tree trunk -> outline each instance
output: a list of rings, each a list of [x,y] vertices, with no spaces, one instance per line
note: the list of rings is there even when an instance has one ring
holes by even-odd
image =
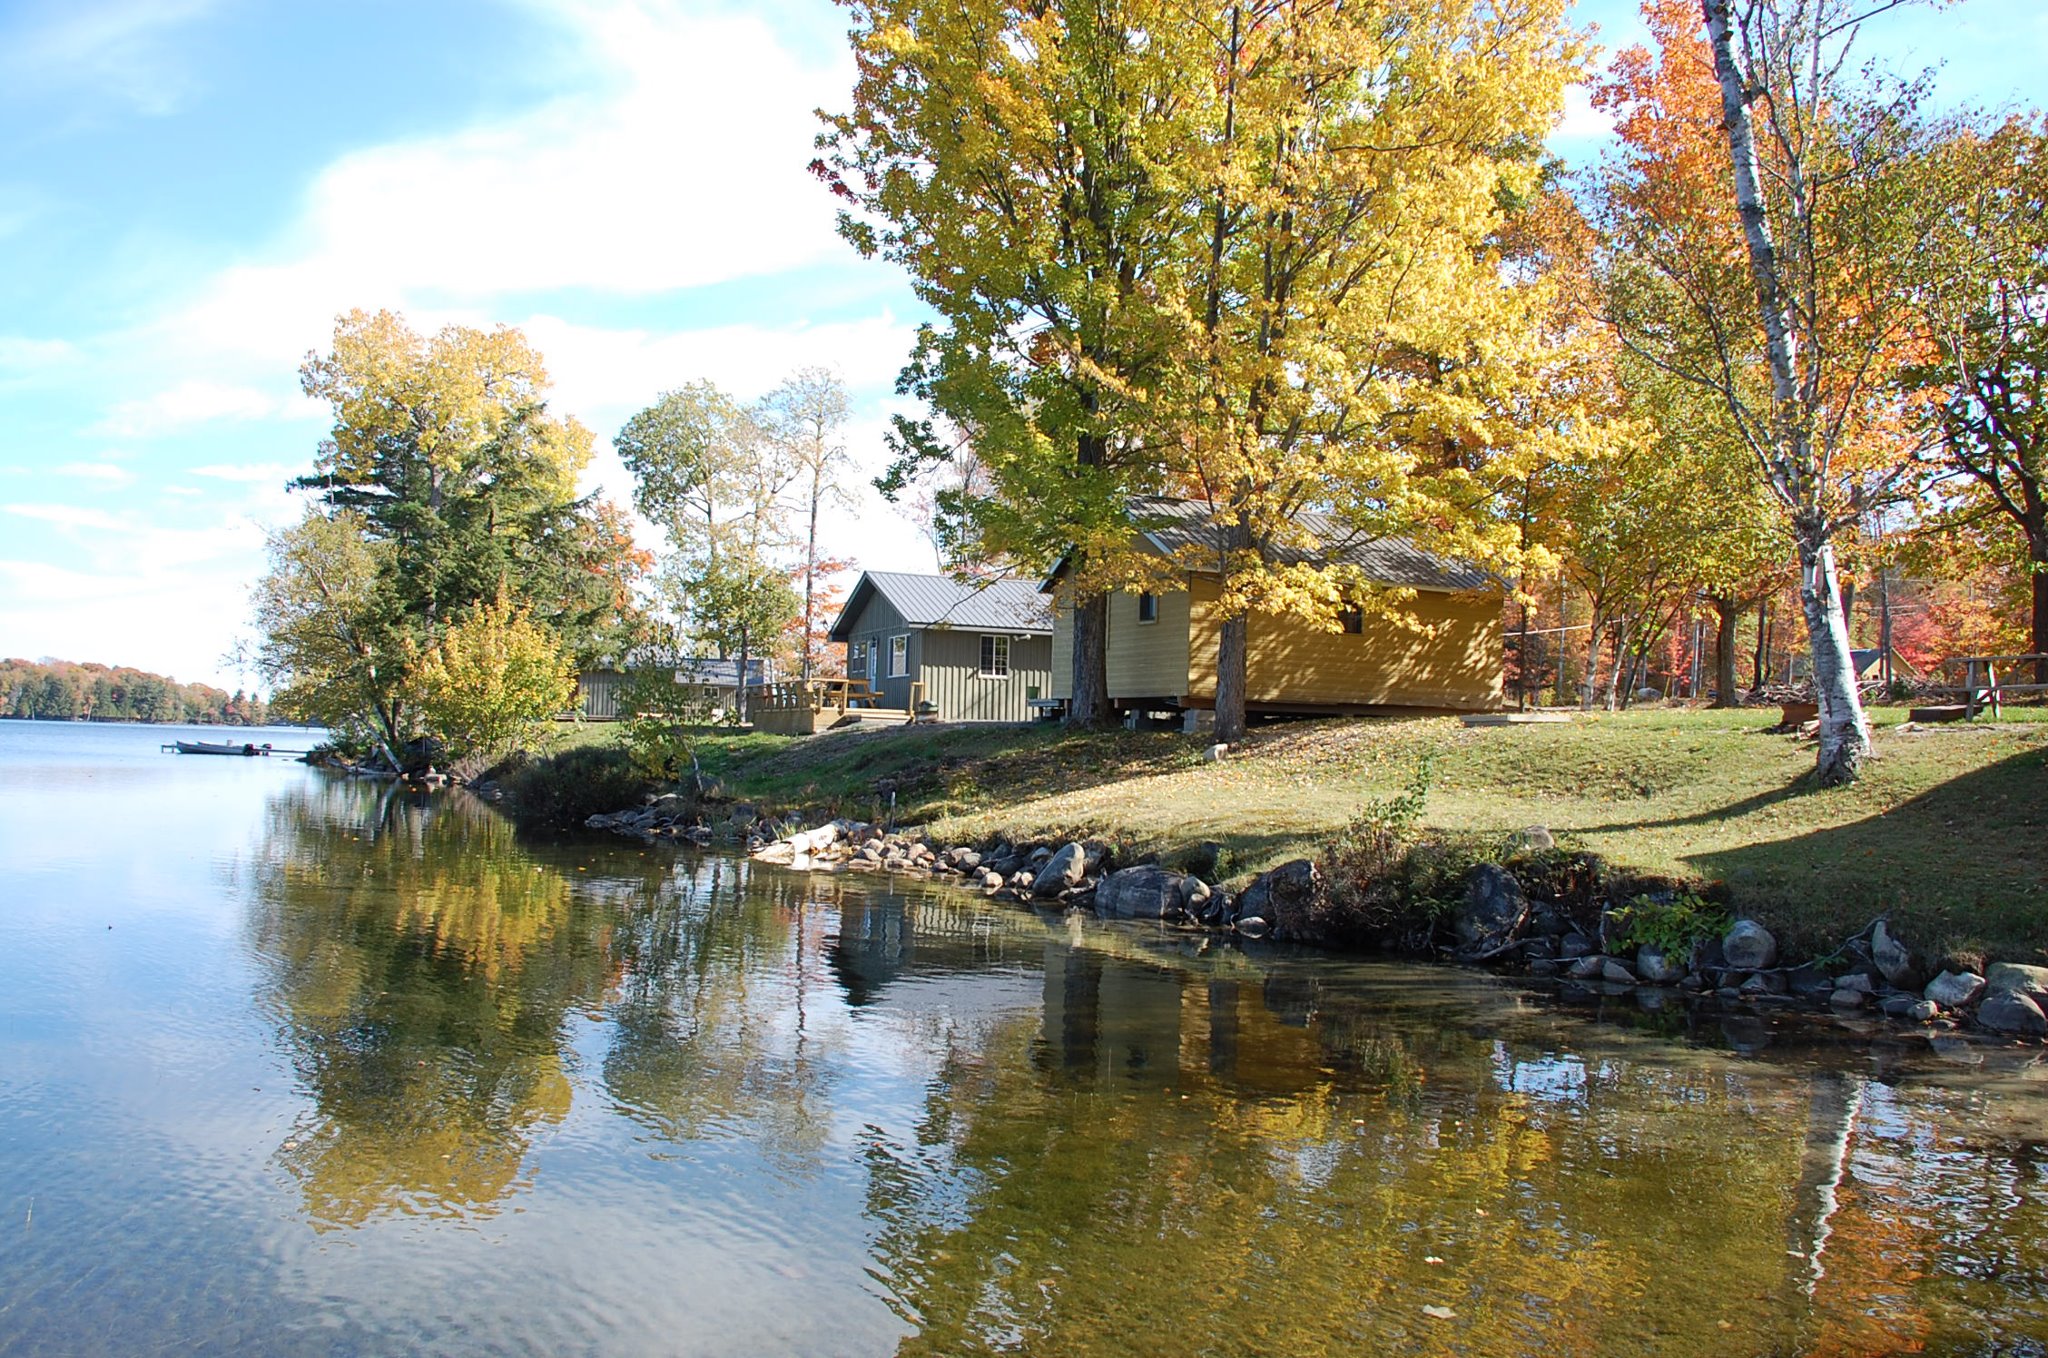
[[[1766,598],[1758,600],[1757,638],[1753,669],[1752,693],[1760,693],[1764,687],[1768,662],[1769,637],[1768,624],[1770,600]]]
[[[1714,708],[1731,708],[1738,705],[1736,670],[1736,633],[1740,610],[1734,599],[1711,596],[1710,601],[1716,612],[1717,624],[1715,648],[1715,687]]]
[[[1801,569],[1800,600],[1808,628],[1813,687],[1819,710],[1820,730],[1816,773],[1823,788],[1854,782],[1870,749],[1870,736],[1856,684],[1845,621],[1840,605],[1831,544],[1823,540],[1817,546],[1803,541],[1800,545]],[[1805,531],[1801,537],[1818,537],[1817,532]]]
[[[1524,602],[1520,607],[1520,626],[1517,648],[1518,710],[1526,710],[1529,702],[1530,684],[1529,644],[1530,638],[1530,609]]]
[[[2048,655],[2048,523],[2029,536],[2030,562],[2032,573],[2030,648],[2035,654]],[[2035,683],[2048,684],[2048,659],[2035,661]]]
[[[1073,630],[1071,693],[1066,720],[1071,726],[1092,727],[1106,724],[1111,716],[1110,699],[1107,691],[1106,664],[1108,601],[1107,594],[1096,592],[1084,598],[1077,596],[1072,610]]]
[[[1248,616],[1239,615],[1222,620],[1219,632],[1215,701],[1215,735],[1218,742],[1233,743],[1243,739],[1247,728],[1246,695],[1248,664]]]
[[[821,495],[821,472],[814,468],[809,505],[808,529],[804,570],[804,592],[803,619],[800,646],[800,679],[807,682],[812,674],[812,652],[814,617],[814,593],[817,558],[816,546],[819,502]]]
[[[1824,482],[1811,441],[1811,402],[1802,397],[1799,340],[1761,186],[1762,179],[1749,105],[1753,95],[1736,60],[1732,0],[1702,0],[1722,105],[1736,198],[1765,338],[1773,393],[1769,471],[1774,489],[1791,511],[1802,568],[1800,597],[1808,629],[1820,723],[1817,775],[1824,788],[1854,782],[1869,751],[1869,734],[1854,679],[1826,515],[1820,500]],[[1803,168],[1796,156],[1777,171],[1790,181],[1796,209],[1810,211],[1803,187]]]
[[[747,686],[750,644],[750,628],[743,624],[740,630],[740,638],[735,708],[738,725],[746,725],[748,718],[748,699]]]
[[[1599,609],[1596,605],[1589,620],[1584,672],[1580,685],[1580,706],[1582,711],[1592,710],[1597,692],[1598,659],[1606,628]]]

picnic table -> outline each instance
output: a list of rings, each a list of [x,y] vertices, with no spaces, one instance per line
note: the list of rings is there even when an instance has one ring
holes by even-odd
[[[1967,717],[1972,718],[1987,709],[1996,718],[2000,713],[2007,694],[2048,692],[2048,683],[2018,683],[2000,678],[1999,667],[2025,666],[2048,660],[2048,654],[2031,653],[2011,655],[1955,656],[1943,661],[1943,668],[1961,676],[1960,682],[1948,686],[1964,703]]]

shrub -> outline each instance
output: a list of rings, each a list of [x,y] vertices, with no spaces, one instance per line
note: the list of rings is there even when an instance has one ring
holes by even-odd
[[[1726,912],[1689,892],[1683,892],[1666,901],[1647,894],[1637,895],[1626,905],[1613,912],[1612,921],[1620,931],[1616,938],[1625,946],[1650,947],[1668,958],[1685,959],[1699,941],[1725,933],[1731,923]]]
[[[580,827],[593,814],[613,812],[637,806],[658,784],[637,768],[631,753],[620,747],[589,746],[570,750],[530,762],[507,776],[502,784],[507,809],[521,829],[559,830]]]

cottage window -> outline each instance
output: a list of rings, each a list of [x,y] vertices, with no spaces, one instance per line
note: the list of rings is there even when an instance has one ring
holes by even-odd
[[[982,677],[995,678],[1008,678],[1010,671],[1010,638],[1006,636],[985,635],[980,638],[980,673]]]
[[[894,636],[889,639],[889,662],[888,675],[892,678],[907,676],[907,634]]]
[[[1362,634],[1363,626],[1363,617],[1362,608],[1355,606],[1346,606],[1340,610],[1338,615],[1342,631],[1347,634]]]
[[[1152,623],[1157,621],[1158,611],[1158,600],[1155,594],[1146,591],[1138,596],[1138,621],[1142,623]]]

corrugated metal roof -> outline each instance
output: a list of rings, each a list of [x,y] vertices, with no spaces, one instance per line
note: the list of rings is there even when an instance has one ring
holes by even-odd
[[[865,571],[831,630],[833,640],[846,640],[841,630],[861,611],[870,590],[880,593],[911,627],[947,627],[969,630],[1051,634],[1052,626],[1049,608],[1032,581],[1011,576],[986,582],[961,583],[947,576]]]
[[[1494,584],[1494,578],[1480,567],[1429,552],[1400,537],[1368,537],[1340,521],[1320,512],[1302,511],[1294,520],[1317,545],[1314,549],[1283,547],[1275,554],[1282,564],[1307,562],[1350,565],[1375,582],[1398,586],[1443,590],[1475,590]],[[1138,497],[1129,502],[1132,519],[1151,542],[1169,556],[1206,554],[1213,560],[1221,542],[1221,529],[1211,520],[1209,506],[1197,501],[1157,497]]]

